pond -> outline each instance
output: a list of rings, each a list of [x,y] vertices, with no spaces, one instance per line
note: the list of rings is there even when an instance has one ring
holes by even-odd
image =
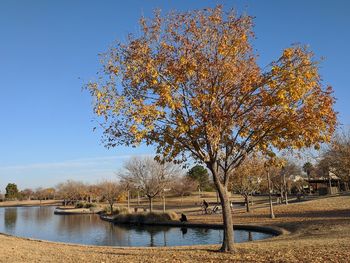
[[[0,232],[22,237],[69,243],[74,243],[90,245],[117,246],[177,246],[207,244],[217,244],[222,242],[223,231],[219,229],[195,228],[168,227],[162,226],[140,226],[118,225],[101,220],[98,215],[54,215],[54,207],[14,207],[0,208]],[[243,242],[268,238],[273,236],[271,234],[242,230],[235,230],[235,242]]]

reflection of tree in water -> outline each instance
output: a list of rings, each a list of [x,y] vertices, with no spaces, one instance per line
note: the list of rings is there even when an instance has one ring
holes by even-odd
[[[80,234],[85,232],[90,228],[102,228],[102,223],[100,219],[97,215],[56,215],[58,221],[57,226],[57,230],[60,232],[71,235]]]
[[[47,221],[52,219],[53,209],[52,207],[36,207],[35,209],[31,208],[26,209],[29,210],[34,213],[35,213],[35,218],[38,223],[43,223]]]
[[[101,220],[98,215],[93,214],[91,215],[56,215],[57,219],[57,231],[63,235],[67,236],[73,240],[78,237],[83,237],[89,239],[88,241],[92,244],[99,245],[111,245],[126,246],[125,241],[125,230],[113,226],[113,224],[106,222]]]
[[[17,217],[17,208],[5,208],[4,213],[4,224],[7,231],[13,231],[16,225]]]
[[[223,230],[221,229],[206,228],[202,227],[204,228],[191,228],[191,236],[195,239],[193,240],[198,240],[199,242],[204,243],[221,242],[223,237]]]
[[[167,246],[167,238],[166,234],[171,228],[172,227],[164,226],[145,226],[125,225],[118,225],[118,227],[123,228],[127,231],[129,236],[134,231],[135,233],[144,234],[148,234],[150,239],[149,246],[153,247],[156,246],[155,240],[155,236],[160,233],[163,233],[163,246]]]
[[[100,243],[105,244],[120,246],[131,246],[130,242],[132,238],[131,236],[130,238],[130,232],[126,229],[113,224],[104,222],[105,228],[105,233],[103,241]]]
[[[33,209],[30,208],[32,207],[23,207],[21,211],[21,216],[24,220],[28,221],[32,221],[33,217]]]
[[[248,231],[248,241],[253,241],[253,236],[251,231]]]

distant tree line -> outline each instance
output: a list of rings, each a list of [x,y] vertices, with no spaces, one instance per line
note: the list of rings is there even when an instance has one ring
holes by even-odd
[[[89,203],[96,202],[108,202],[111,208],[116,201],[124,201],[130,198],[147,198],[149,205],[149,210],[152,210],[152,201],[157,197],[161,197],[166,193],[181,197],[181,203],[184,196],[189,195],[195,191],[212,191],[214,188],[212,179],[204,166],[197,164],[186,171],[171,163],[161,163],[149,157],[144,158],[133,158],[125,162],[123,167],[118,173],[116,180],[107,180],[94,184],[89,184],[78,181],[68,180],[59,184],[55,187],[31,189],[27,188],[20,190],[15,183],[9,183],[6,187],[4,195],[0,195],[0,201],[7,200],[63,200],[64,204],[75,204],[81,201]],[[332,173],[343,181],[349,183],[350,177],[350,131],[337,133],[326,147],[322,150],[316,162],[307,162],[303,164],[297,159],[289,157],[275,157],[275,164],[268,167],[270,182],[270,189],[267,178],[266,158],[258,155],[249,155],[239,168],[235,169],[230,180],[230,192],[242,195],[247,207],[247,211],[250,211],[250,206],[253,202],[253,196],[257,194],[266,194],[270,192],[279,197],[280,202],[288,203],[288,195],[292,194],[305,193],[309,191],[308,180],[321,177],[326,178]]]

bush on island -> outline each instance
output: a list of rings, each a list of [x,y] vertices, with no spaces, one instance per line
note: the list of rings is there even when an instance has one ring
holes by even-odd
[[[159,223],[179,220],[179,219],[178,215],[174,212],[170,211],[171,212],[160,213],[152,212],[146,213],[148,212],[140,213],[124,213],[114,214],[113,219],[114,223],[121,223],[140,224]]]
[[[96,207],[96,204],[83,202],[78,202],[75,206],[75,208],[91,208]]]

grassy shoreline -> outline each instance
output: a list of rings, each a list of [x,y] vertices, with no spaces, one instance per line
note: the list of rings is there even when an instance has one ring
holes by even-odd
[[[0,202],[0,207],[23,207],[42,206],[46,206],[61,205],[62,203],[62,201],[58,200],[41,200],[43,201],[35,200],[25,200],[21,201],[8,201]]]

